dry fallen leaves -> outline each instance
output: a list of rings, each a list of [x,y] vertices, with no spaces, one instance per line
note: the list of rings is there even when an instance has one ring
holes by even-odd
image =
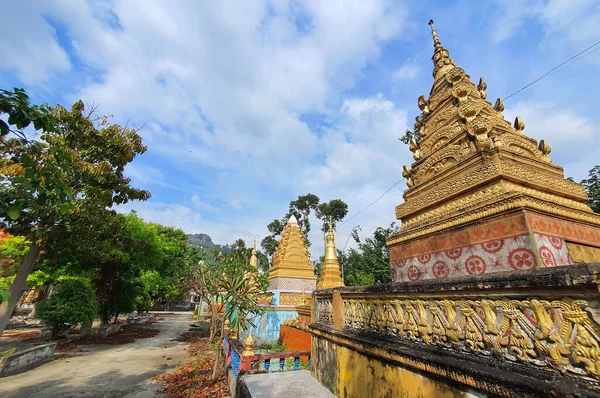
[[[215,352],[207,338],[198,339],[196,336],[202,332],[191,332],[183,333],[177,340],[186,342],[191,341],[189,345],[186,349],[191,357],[189,361],[172,372],[158,376],[155,379],[163,382],[162,389],[157,392],[165,394],[169,398],[222,398],[230,396],[229,388],[225,380],[225,376],[221,375],[215,383],[211,379],[215,356]]]
[[[78,339],[66,344],[60,345],[57,347],[56,352],[61,352],[70,351],[82,345],[101,344],[116,345],[133,343],[136,340],[142,338],[148,338],[153,337],[159,334],[159,330],[139,325],[123,325],[119,331],[106,337],[102,337],[88,336]]]

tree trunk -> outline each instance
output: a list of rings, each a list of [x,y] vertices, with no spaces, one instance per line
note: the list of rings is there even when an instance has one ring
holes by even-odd
[[[218,350],[216,353],[213,370],[212,377],[212,381],[215,383],[220,373],[221,367],[225,364],[223,351],[220,346],[216,349]],[[221,327],[220,340],[223,341],[224,339],[224,321]],[[223,365],[221,365],[221,361],[223,361]],[[231,341],[228,343],[231,344]]]
[[[41,292],[37,299],[31,312],[29,315],[29,318],[34,319],[38,311],[40,306],[43,302],[47,300],[53,288],[53,284],[51,283],[46,283],[43,288]]]
[[[10,299],[10,305],[7,301],[3,301],[0,305],[0,336],[1,336],[9,321],[21,295],[25,286],[26,280],[34,266],[40,254],[40,248],[37,244],[32,243],[28,252],[26,255],[13,283],[9,289]]]

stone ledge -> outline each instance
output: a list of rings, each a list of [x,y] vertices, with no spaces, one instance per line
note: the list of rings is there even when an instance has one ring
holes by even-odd
[[[0,359],[0,377],[10,376],[36,367],[46,362],[51,359],[57,346],[56,342],[36,346]]]
[[[533,295],[537,291],[560,288],[561,294],[575,297],[588,296],[592,293],[598,294],[598,285],[595,279],[595,273],[600,273],[600,263],[590,263],[520,271],[501,272],[481,275],[476,275],[443,279],[432,279],[417,281],[381,284],[376,285],[334,288],[315,291],[317,298],[321,296],[331,296],[334,291],[339,292],[345,297],[366,294],[410,293],[425,292],[433,294],[440,293],[448,294],[457,293],[466,298],[469,291],[475,291],[479,296],[485,291],[488,295],[494,290],[502,290],[502,295],[507,296],[506,290],[511,290],[522,295],[518,290],[522,288],[528,288],[527,295]]]
[[[119,331],[122,325],[117,324],[108,325],[96,328],[82,328],[80,332],[80,336],[84,337],[85,336],[106,337],[109,335]]]
[[[327,325],[311,324],[310,328],[314,338],[321,338],[333,343],[379,359],[420,373],[427,377],[447,383],[450,381],[460,388],[470,387],[484,392],[507,397],[535,397],[544,396],[565,397],[569,396],[586,397],[600,397],[600,383],[566,376],[557,371],[535,368],[518,363],[510,362],[491,356],[484,358],[454,351],[441,349],[414,342],[403,342],[382,335],[345,330],[337,331]]]

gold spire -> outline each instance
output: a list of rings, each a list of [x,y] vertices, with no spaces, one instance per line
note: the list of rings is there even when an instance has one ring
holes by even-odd
[[[256,248],[256,236],[254,239],[254,243],[250,260],[250,265],[256,269],[258,269],[257,253]]]
[[[429,97],[419,96],[418,103],[421,114],[416,118],[415,127],[420,134],[409,146],[416,160],[412,165],[404,167],[402,174],[407,180],[408,189],[404,194],[404,202],[396,207],[396,217],[402,221],[399,232],[388,238],[387,245],[398,253],[402,252],[401,243],[420,238],[519,209],[526,209],[589,224],[600,226],[600,216],[593,213],[585,203],[588,199],[583,186],[565,179],[563,169],[551,162],[548,156],[551,150],[549,143],[544,140],[537,141],[524,134],[525,123],[518,116],[513,125],[503,117],[504,105],[499,98],[494,106],[487,99],[487,85],[482,78],[476,86],[465,71],[450,60],[448,51],[442,46],[432,22],[430,23],[434,46],[434,80]]]
[[[316,278],[309,262],[310,258],[302,233],[298,225],[296,218],[292,216],[285,227],[273,258],[273,262],[269,272],[269,279],[272,280],[279,277],[315,280]]]
[[[433,39],[434,45],[434,53],[432,59],[434,64],[433,77],[437,79],[445,74],[449,70],[455,67],[455,63],[450,58],[449,51],[443,47],[440,41],[434,26],[434,22],[432,18],[429,22]]]
[[[335,246],[335,239],[332,227],[332,222],[330,219],[329,230],[327,235],[325,253],[323,265],[317,286],[317,289],[326,289],[345,286],[341,277],[341,274]]]

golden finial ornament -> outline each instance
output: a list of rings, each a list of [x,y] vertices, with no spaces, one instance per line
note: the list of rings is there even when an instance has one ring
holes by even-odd
[[[477,87],[479,92],[482,99],[486,99],[487,97],[487,95],[485,90],[487,89],[487,85],[485,82],[483,77],[481,77],[479,81],[479,83]]]
[[[505,106],[501,98],[497,98],[497,99],[493,107],[494,110],[501,113],[502,112],[504,111],[505,107]]]
[[[224,323],[224,330],[227,331],[225,332],[230,331],[230,323],[229,319],[226,319]]]
[[[251,333],[250,333],[244,342],[244,347],[245,347],[242,353],[243,357],[247,356],[251,356],[255,355],[253,349],[254,341]]]
[[[410,142],[409,145],[409,149],[412,153],[413,151],[413,156],[414,160],[418,160],[421,159],[421,154],[418,142],[417,140],[413,138]]]
[[[513,127],[514,127],[517,132],[523,134],[523,130],[525,129],[525,124],[522,120],[521,117],[517,116],[515,119]]]
[[[230,338],[233,339],[238,339],[238,330],[236,328],[232,328],[230,331]]]
[[[433,39],[434,45],[434,54],[432,58],[434,65],[433,77],[437,80],[439,77],[443,76],[446,72],[455,67],[455,63],[450,59],[450,55],[448,50],[443,47],[440,41],[434,26],[434,22],[432,18],[429,22]]]
[[[318,283],[317,284],[317,289],[327,289],[344,286],[341,274],[335,246],[335,237],[333,231],[333,223],[330,217],[329,230],[326,239],[326,243],[325,254],[322,268]]]

